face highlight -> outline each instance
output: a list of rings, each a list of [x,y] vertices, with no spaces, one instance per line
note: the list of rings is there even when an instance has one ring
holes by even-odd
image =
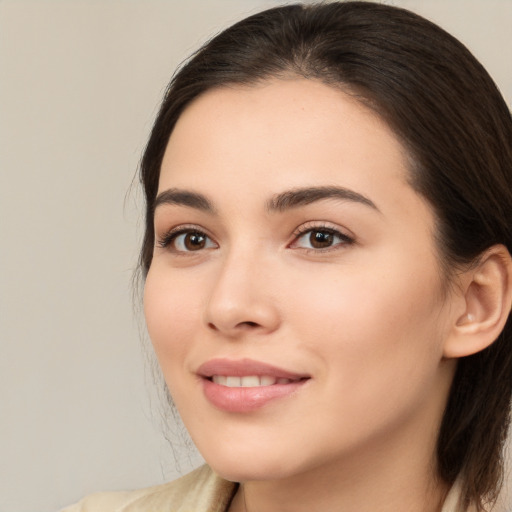
[[[208,463],[223,476],[236,480],[281,479],[327,467],[342,466],[352,460],[369,460],[370,454],[392,452],[418,445],[418,458],[431,453],[454,369],[442,360],[443,344],[447,336],[449,311],[434,243],[434,216],[429,206],[407,183],[406,157],[399,141],[383,122],[348,95],[317,82],[306,80],[275,81],[251,87],[222,88],[205,93],[186,108],[174,129],[163,160],[155,211],[155,249],[145,288],[145,313],[150,337],[172,397],[191,436]]]

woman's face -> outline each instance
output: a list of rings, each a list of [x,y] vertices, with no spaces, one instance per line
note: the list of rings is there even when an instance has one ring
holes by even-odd
[[[223,476],[236,480],[283,478],[324,467],[399,453],[400,449],[432,451],[454,367],[442,359],[443,345],[449,334],[449,293],[443,286],[433,239],[434,217],[430,207],[407,183],[406,157],[398,140],[381,120],[346,94],[312,80],[277,80],[251,87],[231,87],[210,91],[193,102],[180,117],[168,144],[162,166],[155,217],[156,245],[145,288],[145,313],[151,339],[172,396],[186,426],[204,458]]]

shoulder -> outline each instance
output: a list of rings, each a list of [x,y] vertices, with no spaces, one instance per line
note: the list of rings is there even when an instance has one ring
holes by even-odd
[[[214,473],[209,467],[205,465],[175,481],[169,483],[135,491],[104,493],[95,494],[87,497],[75,505],[64,509],[60,512],[151,512],[163,510],[170,512],[225,512],[237,488],[237,484],[224,480]]]

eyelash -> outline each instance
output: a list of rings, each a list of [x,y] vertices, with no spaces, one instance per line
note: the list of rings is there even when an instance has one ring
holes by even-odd
[[[340,242],[324,248],[302,248],[304,251],[317,254],[319,253],[323,253],[339,249],[340,246],[351,245],[355,243],[355,239],[353,237],[341,232],[340,230],[332,227],[330,225],[313,223],[306,223],[298,228],[293,234],[294,239],[291,244],[288,245],[291,247],[297,244],[299,240],[308,234],[319,233],[327,234],[340,239]]]
[[[355,244],[355,238],[343,233],[339,230],[325,224],[306,223],[298,228],[293,234],[293,241],[287,246],[293,248],[298,243],[301,238],[308,234],[319,233],[323,233],[340,239],[340,242],[330,246],[322,248],[310,248],[302,247],[303,251],[317,254],[335,250],[341,246]],[[212,243],[216,244],[209,235],[202,230],[192,225],[182,225],[168,231],[157,241],[157,245],[163,249],[169,249],[180,235],[192,234],[196,234],[203,237]],[[179,250],[172,246],[173,252],[177,254],[187,254],[195,252],[200,252],[206,248],[197,249],[197,251],[189,250]]]
[[[187,234],[196,234],[202,236],[206,239],[212,241],[211,237],[202,230],[192,225],[181,225],[177,227],[172,229],[167,232],[157,241],[157,245],[163,249],[170,248],[171,244],[173,244],[180,235]],[[177,250],[176,248],[172,248],[174,252],[178,254],[182,253],[191,253],[196,251],[187,251]]]

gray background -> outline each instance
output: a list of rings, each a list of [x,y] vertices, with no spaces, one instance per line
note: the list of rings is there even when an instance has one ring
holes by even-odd
[[[0,504],[0,512],[50,512],[93,491],[143,487],[177,477],[176,457],[183,472],[199,462],[176,434],[174,452],[163,438],[157,387],[143,361],[150,358],[141,339],[141,317],[132,307],[131,277],[139,245],[141,201],[137,186],[128,193],[160,97],[174,67],[210,35],[251,12],[284,2],[247,0],[112,0],[0,1]],[[464,41],[490,71],[510,104],[512,100],[512,0],[404,0],[387,3],[406,6],[433,19]]]

